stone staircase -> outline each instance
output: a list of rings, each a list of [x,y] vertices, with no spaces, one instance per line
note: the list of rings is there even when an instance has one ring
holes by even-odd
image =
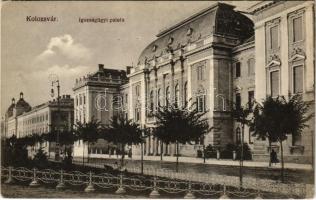
[[[255,139],[253,146],[253,154],[252,154],[254,162],[255,161],[263,161],[268,162],[269,160],[269,156],[270,158],[269,153],[267,147],[266,141],[256,140]]]

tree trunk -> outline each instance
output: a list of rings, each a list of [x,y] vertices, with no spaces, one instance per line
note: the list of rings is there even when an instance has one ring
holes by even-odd
[[[48,142],[48,158],[50,158],[50,142]]]
[[[87,163],[89,163],[89,154],[90,156],[89,150],[89,146],[90,148],[89,142],[87,142],[87,151],[88,149],[87,158]]]
[[[123,168],[124,162],[124,158],[125,154],[124,147],[126,145],[122,144],[121,145],[121,168]]]
[[[83,157],[82,162],[84,167],[84,149],[85,151],[84,146],[84,142],[82,140],[83,150]]]
[[[242,125],[241,141],[241,146],[240,161],[240,172],[239,176],[240,180],[240,188],[242,188],[243,182],[243,159],[244,155],[242,154],[244,154],[243,150],[244,138],[244,125]]]
[[[160,159],[162,162],[163,158],[163,143],[161,140],[160,144],[161,142],[160,147]]]
[[[271,167],[271,153],[272,149],[270,148],[272,148],[272,144],[270,143],[272,143],[270,139],[269,140],[269,159],[270,157],[269,162],[269,167]]]
[[[144,152],[143,147],[144,143],[143,145],[143,140],[141,143],[141,174],[143,174],[143,156]]]
[[[179,154],[178,141],[176,141],[176,172],[178,172],[178,168],[179,162],[178,163],[179,159]]]
[[[205,152],[205,144],[203,144],[203,163],[207,162],[206,161]]]
[[[280,141],[281,153],[281,180],[283,184],[284,182],[284,165],[283,150],[283,146],[282,141]]]

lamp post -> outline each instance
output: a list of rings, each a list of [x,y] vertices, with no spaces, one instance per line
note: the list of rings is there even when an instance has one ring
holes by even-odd
[[[60,125],[60,91],[60,85],[58,77],[56,74],[51,74],[49,78],[50,78],[52,88],[51,89],[51,97],[54,97],[54,87],[56,84],[57,90],[57,110],[58,108],[57,115],[57,133],[55,149],[55,160],[58,161],[60,160],[60,154],[59,137],[60,129],[59,131]]]

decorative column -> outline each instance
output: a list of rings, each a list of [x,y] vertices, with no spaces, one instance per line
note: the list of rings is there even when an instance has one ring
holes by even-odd
[[[289,82],[289,74],[291,74],[289,70],[289,64],[288,59],[289,61],[288,50],[289,45],[288,28],[288,21],[287,14],[285,14],[281,16],[280,27],[280,31],[281,29],[283,33],[287,33],[282,35],[280,38],[281,42],[280,43],[281,65],[280,76],[281,80],[280,89],[280,94],[286,96],[287,96],[289,91],[290,91]]]
[[[159,153],[160,147],[159,146],[159,142],[158,138],[155,138],[156,148],[156,154],[154,155],[158,155]]]

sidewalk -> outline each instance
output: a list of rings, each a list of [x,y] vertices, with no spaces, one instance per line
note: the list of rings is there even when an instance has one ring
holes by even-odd
[[[216,165],[235,166],[239,166],[239,160],[230,160],[226,159],[222,160],[218,160],[213,158],[209,159],[206,159],[206,163],[204,164],[212,165]],[[271,168],[281,168],[281,164],[280,163],[274,164],[270,167],[268,162],[248,161],[244,161],[242,166],[249,167]],[[288,163],[284,162],[284,168],[287,169],[294,169],[309,170],[313,170],[312,165],[310,164],[306,164]],[[179,157],[179,163],[197,163],[202,164],[203,162],[203,158],[189,157]],[[148,161],[160,161],[160,156],[144,156],[143,160]],[[170,156],[163,156],[163,161],[170,162],[176,162],[176,157]],[[141,156],[139,155],[133,155],[132,159],[127,157],[127,156],[123,159],[127,160],[141,160]],[[110,158],[109,155],[104,155],[102,158],[118,159],[116,155],[112,155]],[[96,157],[97,156],[90,155],[90,158],[101,158],[100,156]]]

